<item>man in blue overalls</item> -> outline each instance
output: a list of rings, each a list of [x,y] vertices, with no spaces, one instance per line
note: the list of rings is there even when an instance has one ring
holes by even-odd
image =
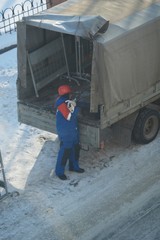
[[[60,149],[58,154],[55,172],[58,177],[62,180],[66,180],[67,178],[65,174],[64,173],[66,164],[68,159],[69,159],[69,169],[70,171],[74,171],[79,173],[83,173],[84,169],[80,168],[79,165],[79,151],[80,153],[79,136],[77,118],[79,109],[76,105],[75,101],[70,101],[70,96],[72,91],[69,85],[63,85],[58,88],[59,97],[56,102],[57,113],[56,114],[56,127],[60,142]]]

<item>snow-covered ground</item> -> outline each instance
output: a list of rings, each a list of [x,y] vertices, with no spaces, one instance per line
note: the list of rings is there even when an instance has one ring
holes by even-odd
[[[71,173],[66,169],[66,173],[68,180],[64,182],[58,179],[55,175],[53,170],[55,166],[58,149],[58,143],[56,135],[22,124],[18,123],[17,114],[17,95],[16,88],[17,68],[16,49],[12,50],[0,55],[0,149],[2,154],[8,186],[9,192],[18,191],[21,195],[8,198],[0,202],[0,240],[30,240],[34,239],[63,240],[93,239],[92,234],[96,236],[101,233],[106,226],[108,232],[113,230],[113,223],[117,223],[117,229],[121,228],[121,222],[118,218],[130,217],[137,209],[142,208],[151,197],[159,193],[159,179],[160,163],[159,159],[160,151],[160,133],[153,142],[147,145],[132,145],[127,147],[119,144],[108,143],[105,149],[100,151],[95,150],[85,151],[81,151],[80,164],[85,170],[84,174]],[[0,38],[0,48],[16,42],[15,34],[7,34]],[[6,7],[6,1],[1,0],[0,8]]]
[[[14,30],[10,35],[10,33],[4,34],[0,36],[0,50],[15,44],[17,43],[17,34]]]
[[[37,156],[39,152],[38,148],[42,146],[43,138],[44,140],[46,134],[48,139],[50,135],[48,133],[43,133],[44,137],[41,137],[42,132],[37,130],[18,123],[17,114],[17,104],[16,83],[17,71],[16,48],[4,54],[0,55],[0,133],[1,131],[0,138],[0,146],[2,154],[5,159],[5,165],[6,171],[14,172],[15,180],[18,185],[13,187],[19,188],[23,188],[25,184],[25,178],[26,174],[31,168],[30,164],[27,164],[28,160],[30,163],[30,155]],[[21,147],[23,149],[25,145],[34,147],[31,153],[29,151],[26,156],[25,150],[20,151]],[[21,167],[17,165],[15,161],[19,160],[17,159],[21,159]],[[24,179],[24,182],[22,179],[19,183],[18,177],[19,173]],[[50,138],[54,140],[56,136],[52,135]],[[28,136],[32,136],[32,140],[28,140]],[[26,161],[26,167],[23,166]],[[20,171],[19,167],[22,168]]]

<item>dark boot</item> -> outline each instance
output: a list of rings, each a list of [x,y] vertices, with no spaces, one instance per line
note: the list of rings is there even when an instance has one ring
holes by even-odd
[[[77,144],[74,146],[72,158],[73,160],[69,162],[69,171],[71,171],[79,173],[83,173],[84,171],[84,169],[80,168],[79,165],[79,160],[80,150],[80,146],[81,145]]]
[[[67,180],[67,178],[65,174],[61,175],[58,176],[57,174],[58,178],[60,178],[62,180]]]
[[[86,171],[84,169],[80,168],[76,170],[75,170],[71,168],[68,170],[71,171],[79,173],[84,173]]]

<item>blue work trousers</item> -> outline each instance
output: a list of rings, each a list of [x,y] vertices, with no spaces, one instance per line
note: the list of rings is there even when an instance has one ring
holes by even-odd
[[[65,170],[65,165],[66,167],[67,160],[69,160],[69,169],[72,170],[79,170],[79,156],[80,148],[79,141],[78,137],[71,138],[70,136],[66,136],[64,137],[59,137],[60,139],[60,148],[57,159],[56,167],[55,171],[57,176],[63,175]]]

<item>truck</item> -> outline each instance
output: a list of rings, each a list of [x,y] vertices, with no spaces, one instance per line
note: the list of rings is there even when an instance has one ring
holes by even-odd
[[[18,64],[17,93],[18,99],[17,103],[18,117],[19,122],[30,125],[49,132],[56,133],[56,115],[55,102],[58,96],[56,91],[60,85],[67,84],[74,90],[73,96],[77,103],[80,109],[80,114],[78,119],[80,135],[80,141],[82,145],[98,148],[103,147],[109,136],[113,135],[120,141],[125,138],[130,139],[142,144],[151,142],[157,135],[160,127],[159,112],[160,86],[160,7],[159,1],[152,3],[148,1],[144,1],[140,4],[136,1],[105,1],[101,0],[97,1],[93,0],[69,0],[54,7],[32,16],[23,17],[23,19],[17,23],[17,58]],[[125,135],[125,129],[128,134]]]

